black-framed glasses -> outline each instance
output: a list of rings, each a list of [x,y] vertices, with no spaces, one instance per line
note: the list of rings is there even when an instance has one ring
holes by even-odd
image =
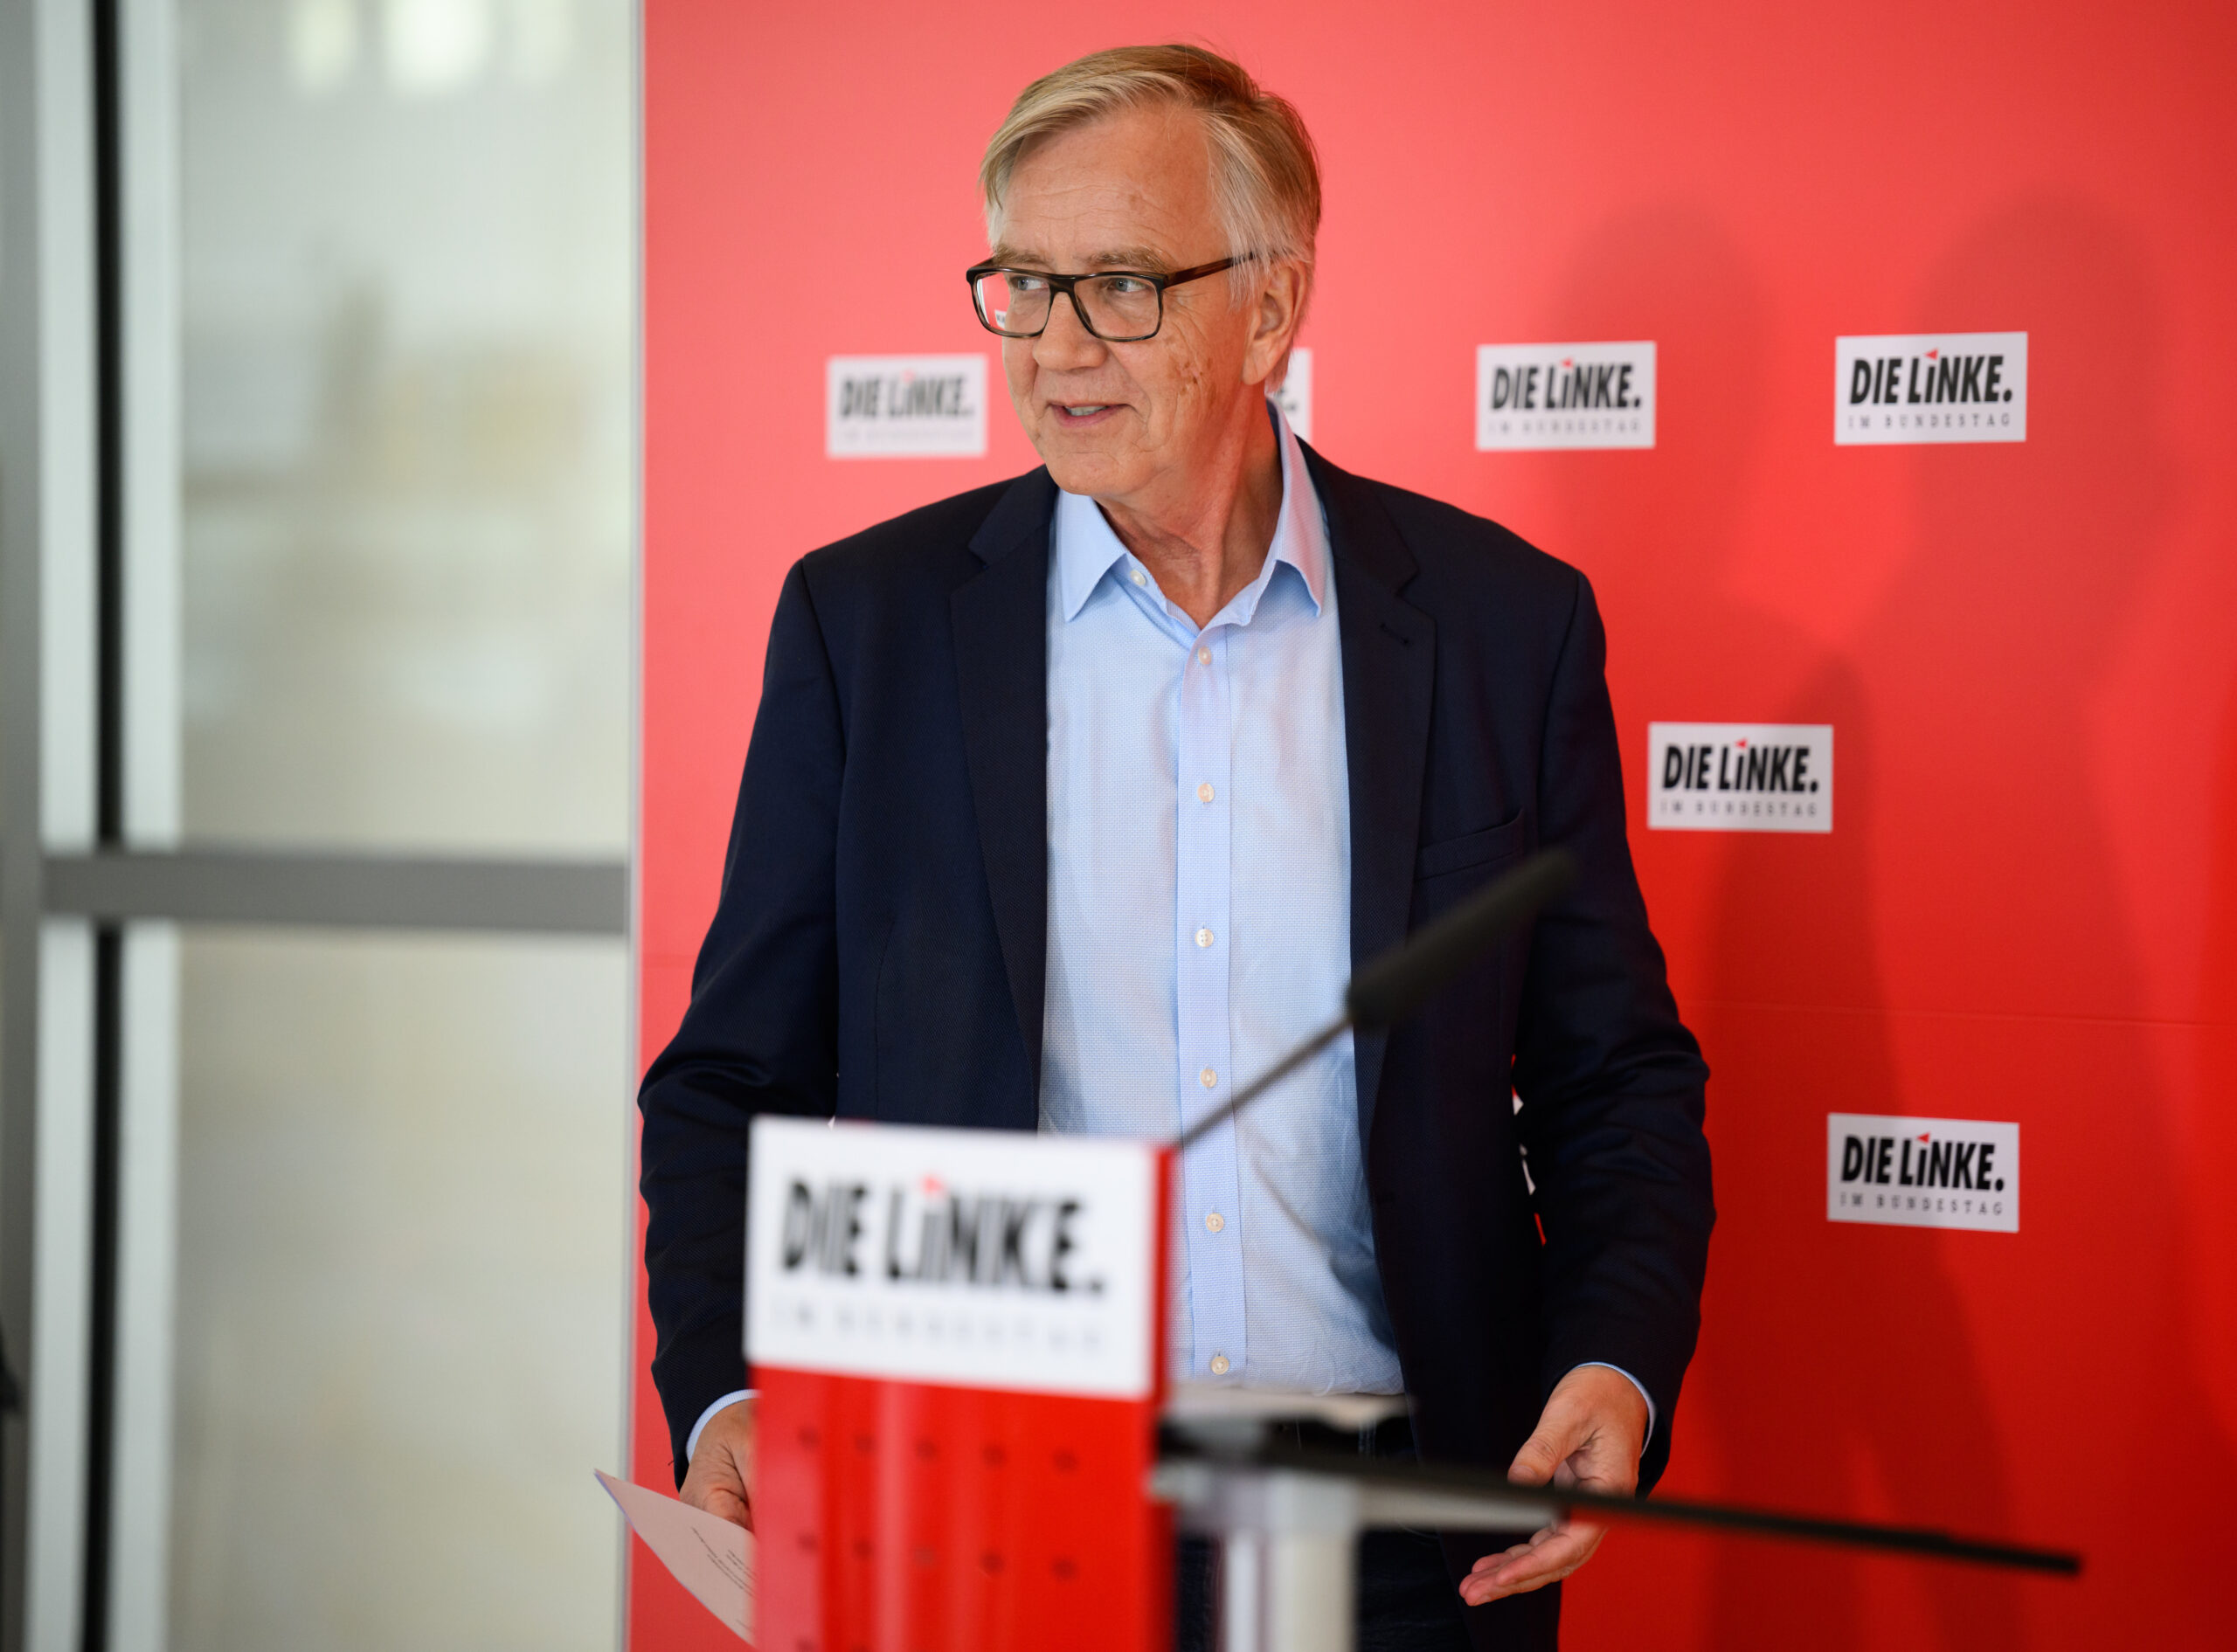
[[[1164,274],[1120,270],[1069,275],[987,264],[966,271],[979,320],[987,329],[1006,338],[1037,338],[1049,324],[1056,294],[1067,295],[1086,332],[1108,342],[1141,342],[1155,335],[1161,327],[1165,289],[1229,269],[1254,254],[1244,254]]]

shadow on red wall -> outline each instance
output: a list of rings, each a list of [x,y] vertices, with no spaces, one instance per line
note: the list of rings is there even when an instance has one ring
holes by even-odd
[[[1546,336],[1653,336],[1665,409],[1657,446],[1630,487],[1577,486],[1567,500],[1566,525],[1615,614],[1611,671],[1630,748],[1642,747],[1645,721],[1765,718],[1835,726],[1838,792],[1831,835],[1635,833],[1644,877],[1673,950],[1694,965],[1685,1007],[1707,1047],[1720,1209],[1701,1358],[1677,1426],[1686,1462],[1714,1462],[1714,1476],[1680,1470],[1694,1488],[1783,1507],[1873,1509],[1988,1532],[2009,1529],[2005,1471],[1960,1301],[1941,1263],[1941,1241],[1925,1231],[1831,1228],[1820,1185],[1794,1171],[1821,1162],[1826,1112],[1901,1112],[1873,924],[1879,761],[1866,688],[1847,661],[1752,600],[1734,565],[1739,514],[1762,458],[1756,433],[1765,392],[1757,354],[1735,345],[1767,331],[1762,287],[1731,237],[1707,213],[1666,210],[1613,220],[1579,248],[1566,299]],[[1708,1645],[1866,1646],[1860,1564],[1847,1555],[1721,1544],[1709,1550]],[[1950,1642],[1994,1652],[2019,1643],[2010,1586],[1943,1573],[1934,1582],[1935,1614]],[[1673,912],[1712,914],[1702,934],[1670,933]],[[1688,882],[1714,888],[1707,902],[1655,900]],[[1764,684],[1784,685],[1785,705],[1765,702]],[[1782,1327],[1776,1343],[1742,1328]]]
[[[1974,1572],[1724,1544],[1709,1552],[1703,1644],[1845,1648],[1919,1643],[1996,1649],[2032,1642],[2030,1615],[2084,1614],[2102,1637],[2175,1645],[2189,1621],[2178,1598],[2152,1586],[2163,1570],[2206,1576],[2229,1527],[2212,1518],[2113,1519],[2229,1483],[2231,1460],[2191,1328],[2197,1259],[2218,1254],[2179,1228],[2185,1193],[2206,1199],[2180,1162],[2165,1075],[2190,1054],[2150,1023],[2088,750],[2098,678],[2162,543],[2176,480],[2157,402],[2166,347],[2149,276],[2123,226],[2086,205],[2038,199],[1984,221],[1940,262],[1918,307],[1922,327],[2026,326],[2035,349],[2027,444],[1846,454],[1914,496],[1913,542],[1862,628],[1836,650],[1807,639],[1751,601],[1726,553],[1752,467],[1760,385],[1734,342],[1763,331],[1758,289],[1732,240],[1708,218],[1673,211],[1615,223],[1583,249],[1554,337],[1618,336],[1616,325],[1661,340],[1666,426],[1635,487],[1575,488],[1566,517],[1613,613],[1614,678],[1629,747],[1649,717],[1832,722],[1837,730],[1837,829],[1828,836],[1637,834],[1651,902],[1709,916],[1700,934],[1672,934],[1673,954],[1696,961],[1685,1006],[1707,1044],[1721,1210],[1701,1359],[1679,1430],[1675,1484],[1763,1502],[2080,1544],[2093,1561],[2079,1596]],[[1830,1224],[1814,1178],[1831,1111],[2019,1118],[2028,1197],[2018,1237]],[[2235,977],[2237,858],[2224,847],[2220,972]],[[2014,1531],[2013,1454],[2032,1464],[2034,1530]],[[2237,778],[2224,787],[2224,845],[2237,841]],[[1659,900],[1707,879],[1713,898]],[[1791,684],[1775,712],[1763,684]]]
[[[1991,488],[1931,448],[1919,454],[1917,548],[1857,646],[1882,724],[1906,736],[1885,764],[1880,806],[1889,812],[1938,803],[1947,822],[1886,826],[1880,871],[1908,885],[1883,906],[1889,953],[1906,965],[1889,997],[1920,1022],[1918,1079],[1936,1104],[1915,1111],[1957,1111],[1975,1089],[2000,1096],[2021,1120],[2028,1192],[2019,1238],[1971,1259],[1972,1333],[2018,1393],[2000,1393],[1995,1413],[2012,1445],[2058,1482],[2036,1494],[2094,1561],[2078,1604],[2037,1595],[2043,1628],[2079,1605],[2107,1643],[2178,1645],[2198,1619],[2164,1578],[2212,1576],[2233,1526],[2200,1488],[2229,1486],[2234,1464],[2202,1386],[2185,1322],[2192,1309],[2171,1077],[2183,1054],[2181,1031],[2152,1018],[2112,844],[2111,797],[2089,761],[2115,648],[2166,547],[2179,475],[2164,413],[2171,349],[2144,242],[2135,228],[2088,203],[2050,196],[2018,202],[1982,222],[1940,261],[1923,295],[1922,319],[1939,326],[1998,313],[2020,318],[2036,340],[2030,432],[2006,486]],[[1875,1392],[1924,1415],[1948,1401],[1931,1365],[1908,1386]],[[1885,1342],[1917,1348],[1901,1293],[1887,1295]],[[1941,1248],[1957,1257],[1982,1241],[1953,1235]],[[1898,1413],[1888,1436],[1900,1441],[1913,1420]]]

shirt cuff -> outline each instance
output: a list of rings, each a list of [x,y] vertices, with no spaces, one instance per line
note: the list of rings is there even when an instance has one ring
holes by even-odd
[[[703,1432],[717,1414],[745,1400],[754,1397],[758,1391],[751,1389],[740,1389],[725,1394],[710,1404],[701,1414],[687,1438],[685,1457],[686,1467],[696,1454],[696,1446]]]
[[[1649,1415],[1647,1432],[1642,1440],[1642,1453],[1652,1438],[1656,1419],[1656,1409],[1654,1402],[1643,1384],[1629,1372],[1611,1363],[1603,1361],[1585,1361],[1576,1367],[1598,1366],[1614,1371],[1633,1385],[1646,1405]],[[710,1408],[709,1414],[729,1401],[725,1400]],[[703,1418],[700,1427],[705,1425]],[[696,1438],[696,1430],[692,1439]],[[743,1396],[731,1396],[734,1399]]]

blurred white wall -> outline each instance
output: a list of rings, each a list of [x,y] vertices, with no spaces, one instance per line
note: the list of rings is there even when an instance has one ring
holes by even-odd
[[[180,823],[189,844],[622,859],[628,838],[635,266],[634,17],[623,0],[179,0],[177,7]],[[628,1219],[628,980],[622,942],[186,929],[177,943],[177,1026],[128,1028],[152,1047],[176,1038],[177,1213],[169,1577],[156,1632],[180,1652],[608,1647],[616,1638],[616,1529],[589,1470],[620,1466]]]
[[[184,577],[184,833],[192,838],[499,851],[620,852],[627,838],[635,204],[632,12],[620,0],[184,0],[179,20]]]

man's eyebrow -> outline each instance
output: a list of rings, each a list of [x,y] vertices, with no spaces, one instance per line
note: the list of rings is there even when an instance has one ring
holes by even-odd
[[[1090,260],[1091,267],[1128,269],[1150,273],[1161,273],[1179,266],[1168,255],[1153,247],[1135,246],[1108,251],[1096,255]]]
[[[1170,256],[1150,246],[1134,246],[1106,250],[1089,256],[1086,270],[1122,269],[1155,274],[1177,267]],[[987,262],[997,266],[1048,271],[1052,267],[1045,261],[1008,243],[999,243],[990,251]]]

